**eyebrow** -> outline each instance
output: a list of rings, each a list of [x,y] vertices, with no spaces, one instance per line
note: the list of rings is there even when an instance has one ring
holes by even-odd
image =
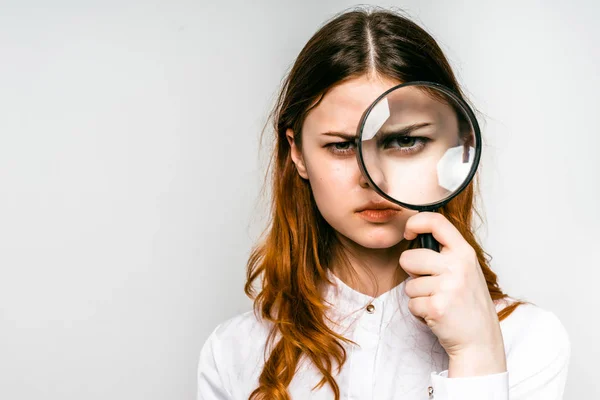
[[[433,123],[425,122],[423,123],[414,124],[402,127],[401,129],[397,129],[392,127],[384,131],[381,131],[378,133],[385,134],[383,135],[392,133],[402,135],[409,135],[413,131],[432,125]],[[356,140],[358,135],[350,133],[333,131],[328,131],[321,134],[326,136],[339,137],[348,141]]]
[[[329,132],[324,132],[323,135],[328,136],[339,137],[346,140],[351,141],[356,139],[358,135],[344,132],[328,131]]]
[[[413,124],[402,127],[399,129],[392,127],[386,130],[378,132],[384,135],[392,133],[395,134],[403,135],[408,135],[414,131],[422,128],[425,127],[432,125],[432,123],[426,122],[422,123]]]

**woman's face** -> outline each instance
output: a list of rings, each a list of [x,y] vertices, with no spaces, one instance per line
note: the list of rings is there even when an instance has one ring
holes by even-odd
[[[401,209],[379,196],[368,184],[362,176],[357,163],[354,145],[347,138],[355,136],[362,113],[380,94],[399,83],[389,80],[361,77],[340,84],[330,90],[323,98],[319,105],[311,110],[304,121],[302,136],[302,150],[295,146],[292,130],[288,130],[288,139],[292,147],[292,157],[301,176],[309,181],[318,208],[325,220],[340,234],[361,246],[369,248],[390,248],[402,240],[406,219],[416,212],[406,209]],[[386,218],[373,218],[359,211],[373,203],[385,205],[400,211],[393,212]],[[344,134],[346,138],[336,136],[332,133]]]
[[[368,184],[362,175],[357,162],[354,141],[359,121],[364,111],[379,95],[400,82],[384,78],[370,78],[363,76],[337,85],[326,94],[318,105],[309,112],[303,126],[301,150],[297,147],[293,139],[294,133],[289,129],[287,134],[292,150],[292,157],[299,174],[309,181],[317,206],[323,217],[337,232],[360,246],[368,248],[389,248],[402,241],[406,220],[417,211],[399,207],[379,196]],[[439,125],[446,118],[440,118],[431,108],[419,107],[418,113],[413,112],[409,115],[417,115],[419,119]],[[442,148],[441,140],[433,138],[428,148],[422,148],[420,155],[437,151],[436,147]],[[382,207],[391,209],[387,211],[368,211]],[[398,125],[399,121],[390,118],[388,122]],[[423,174],[416,174],[423,180]],[[432,104],[430,100],[422,104]],[[413,106],[419,102],[410,102]],[[400,159],[397,152],[396,161]],[[448,145],[443,145],[446,150]]]

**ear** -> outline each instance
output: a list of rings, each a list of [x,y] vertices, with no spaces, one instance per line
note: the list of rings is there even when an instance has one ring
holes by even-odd
[[[294,133],[292,129],[288,128],[286,131],[286,137],[290,145],[292,161],[293,161],[300,176],[305,179],[308,179],[308,175],[301,151],[297,146],[294,137]]]

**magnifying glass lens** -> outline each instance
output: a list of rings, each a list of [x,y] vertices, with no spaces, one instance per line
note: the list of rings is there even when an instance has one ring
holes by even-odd
[[[440,203],[451,197],[467,185],[476,169],[479,158],[478,129],[476,134],[474,118],[465,108],[467,104],[435,86],[417,85],[406,85],[392,90],[372,105],[362,119],[359,131],[359,147],[358,156],[362,171],[371,185],[386,198],[404,206],[416,209]]]

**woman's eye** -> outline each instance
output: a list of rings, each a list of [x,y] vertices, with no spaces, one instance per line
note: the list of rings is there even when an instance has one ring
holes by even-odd
[[[408,148],[412,147],[417,143],[419,138],[415,137],[407,136],[402,136],[393,139],[389,141],[387,145],[390,147],[395,147]]]
[[[329,150],[330,151],[335,154],[345,154],[352,153],[354,150],[354,143],[349,141],[345,141],[347,142],[339,142],[331,143],[326,146]]]
[[[335,148],[341,150],[348,149],[350,147],[351,143],[349,142],[343,142],[341,143],[336,143],[334,144]]]
[[[397,140],[399,147],[413,147],[416,142],[416,138],[414,137],[402,137]]]
[[[404,135],[400,136],[390,137],[382,143],[384,149],[396,149],[405,153],[410,152],[414,152],[418,151],[423,148],[430,139],[425,137],[411,136],[405,136]]]

